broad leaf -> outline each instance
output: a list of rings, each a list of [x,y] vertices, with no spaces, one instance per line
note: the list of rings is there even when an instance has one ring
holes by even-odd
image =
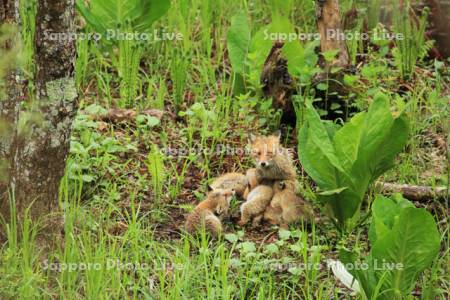
[[[343,188],[339,188],[332,190],[323,191],[316,193],[319,195],[324,196],[328,196],[340,194],[342,192],[348,188],[346,187],[341,187]]]
[[[170,7],[170,0],[154,0],[152,1],[143,1],[143,8],[144,14],[140,14],[140,17],[136,19],[134,26],[134,30],[141,32],[147,31],[150,29],[154,22],[161,18],[168,11]]]
[[[334,137],[334,146],[336,151],[336,155],[338,155],[342,163],[342,167],[346,170],[346,172],[350,173],[353,165],[357,158],[360,145],[360,139],[362,131],[362,127],[361,125],[364,121],[365,113],[360,113],[356,115],[337,132]]]
[[[290,33],[295,32],[294,26],[290,22],[288,18],[280,16],[274,16],[272,22],[268,25],[263,27],[259,30],[256,33],[253,37],[250,44],[249,51],[256,59],[256,64],[255,66],[259,73],[261,73],[264,63],[274,43],[274,42],[278,40],[275,35],[283,34],[287,35]]]
[[[95,31],[103,35],[109,31],[122,30],[129,30],[137,32],[146,32],[150,30],[153,23],[167,12],[170,6],[170,0],[94,0],[90,1],[89,8],[85,5],[83,0],[77,0],[76,5],[78,10],[88,23],[93,27]]]
[[[372,259],[377,261],[378,265],[383,262],[393,265],[398,264],[403,267],[386,271],[381,270],[376,272],[377,279],[381,279],[384,273],[386,272],[382,286],[383,293],[379,299],[400,299],[399,295],[405,296],[409,294],[414,286],[416,277],[431,264],[438,254],[440,245],[440,235],[433,217],[426,210],[408,207],[404,209],[400,214],[398,220],[395,224],[390,232],[379,238],[377,240],[372,249]]]
[[[309,136],[310,133],[309,124],[305,124],[301,129],[298,136],[299,144],[299,158],[303,167],[308,174],[317,184],[322,190],[332,190],[338,188],[335,176],[336,172],[335,169],[318,147]]]
[[[245,72],[245,63],[251,38],[251,34],[249,25],[247,19],[247,15],[243,12],[234,16],[231,21],[231,25],[228,32],[227,37],[227,47],[232,67],[234,72],[243,75]]]
[[[301,43],[297,40],[286,43],[283,48],[282,51],[283,56],[287,59],[288,72],[294,76],[301,78],[300,79],[301,84],[306,85],[311,83],[312,78],[319,70],[316,66],[318,62],[318,55],[316,54],[314,49],[319,45],[319,41],[317,40],[309,42],[305,44]]]
[[[365,181],[373,177],[372,174],[375,170],[377,164],[380,160],[378,159],[379,155],[378,151],[382,147],[386,140],[387,135],[389,134],[394,120],[391,114],[388,99],[384,94],[377,94],[373,102],[370,106],[362,125],[362,131],[359,144],[358,157],[354,164],[354,173],[359,176],[359,179]]]
[[[399,196],[394,196],[396,201],[378,195],[372,207],[373,212],[370,237],[372,248],[370,254],[365,258],[364,262],[367,267],[363,269],[349,268],[348,270],[359,282],[362,292],[367,299],[404,299],[409,298],[418,276],[430,265],[439,253],[440,243],[440,235],[435,221],[431,214],[424,209],[415,208],[412,203]],[[341,249],[339,258],[346,264],[356,266],[358,261],[354,253]]]
[[[381,175],[388,170],[393,167],[394,161],[395,156],[403,149],[407,142],[409,134],[409,125],[406,116],[402,114],[397,118],[394,121],[392,125],[380,146],[377,150],[375,158],[372,162],[371,168],[372,172],[372,176],[371,181],[373,181]]]
[[[340,193],[322,194],[317,196],[331,207],[331,216],[337,219],[340,228],[351,227],[357,220],[360,205],[370,184],[393,165],[394,158],[402,149],[407,141],[409,129],[408,123],[404,115],[394,118],[390,111],[389,100],[384,94],[377,94],[367,113],[360,113],[356,115],[347,123],[332,135],[320,118],[317,112],[311,107],[307,107],[305,123],[299,133],[299,157],[303,167],[308,174],[316,183],[320,190],[325,191],[343,189]],[[372,235],[377,234],[372,230]]]
[[[340,172],[344,172],[344,171],[338,158],[335,153],[334,147],[331,140],[327,130],[324,124],[317,113],[314,109],[310,107],[306,112],[306,118],[309,125],[309,137],[312,141],[320,150],[323,154],[335,168],[337,168]]]
[[[318,196],[323,202],[327,203],[332,210],[332,217],[338,220],[338,221],[342,230],[347,224],[345,223],[354,217],[359,211],[360,206],[362,197],[360,193],[353,188],[348,188],[349,182],[344,182],[342,183],[346,188],[342,190],[342,192],[334,195],[324,196]]]
[[[98,16],[94,16],[88,8],[84,5],[84,1],[82,0],[77,0],[76,5],[77,9],[87,22],[90,26],[92,26],[94,30],[98,33],[104,34],[106,32],[107,24],[102,23],[101,20],[97,19]]]
[[[372,205],[372,220],[371,225],[369,231],[369,239],[371,243],[375,243],[378,237],[382,237],[383,236],[390,231],[394,224],[395,217],[400,213],[400,208],[394,201],[388,198],[381,196],[377,196],[375,200]]]

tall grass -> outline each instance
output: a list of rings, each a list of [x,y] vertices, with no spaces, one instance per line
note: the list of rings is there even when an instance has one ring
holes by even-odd
[[[176,114],[180,111],[182,105],[185,101],[185,91],[187,82],[188,70],[189,62],[184,58],[180,58],[176,57],[173,61],[171,67],[171,75],[173,87],[173,101]]]
[[[85,39],[80,39],[76,41],[77,57],[75,68],[75,75],[76,85],[79,90],[81,87],[86,85],[87,74],[89,69],[89,64],[88,66],[89,59],[89,55],[90,47],[89,40]]]
[[[65,221],[63,242],[51,252],[42,254],[36,246],[37,226],[33,227],[25,215],[23,227],[19,229],[14,221],[7,227],[8,241],[1,249],[2,253],[0,297],[40,298],[59,295],[70,298],[106,299],[111,297],[140,299],[144,297],[163,299],[185,298],[220,299],[246,298],[275,299],[280,295],[313,299],[331,287],[317,282],[318,271],[311,269],[301,277],[293,262],[279,265],[278,257],[283,257],[283,253],[261,244],[243,241],[237,235],[231,242],[220,240],[212,242],[203,231],[198,237],[181,235],[180,239],[172,242],[157,241],[135,201],[131,200],[130,210],[122,214],[113,201],[106,201],[97,215],[93,214],[90,205],[81,203],[79,189],[68,186],[69,181],[66,176],[61,187],[61,201]],[[292,242],[293,252],[299,251],[301,259],[294,262],[300,266],[320,262],[320,250],[323,246],[316,244],[318,240],[313,232],[311,243],[305,230],[285,235],[279,245]],[[124,231],[120,236],[112,235],[108,230],[118,216],[123,223]],[[11,201],[12,220],[17,219],[13,201]],[[299,280],[307,282],[299,291],[296,287]],[[275,270],[288,271],[296,276],[287,276]],[[283,280],[283,284],[278,284],[278,280]]]

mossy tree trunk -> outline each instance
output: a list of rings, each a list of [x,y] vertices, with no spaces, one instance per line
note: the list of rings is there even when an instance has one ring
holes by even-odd
[[[25,87],[17,73],[8,81],[7,91],[8,96],[1,103],[1,117],[10,129],[10,140],[2,139],[0,146],[2,158],[7,164],[6,180],[1,186],[2,203],[0,212],[7,221],[9,216],[8,194],[14,194],[18,215],[22,216],[25,209],[31,205],[30,214],[33,219],[56,212],[58,207],[58,194],[60,181],[64,173],[69,146],[72,122],[77,110],[77,95],[74,76],[74,65],[76,54],[75,41],[70,39],[49,39],[49,33],[61,33],[66,35],[74,31],[74,0],[38,0],[37,7],[35,43],[35,61],[36,65],[35,84],[36,93],[35,97],[25,97],[24,93]],[[20,26],[18,7],[18,0],[0,0],[1,5],[5,10],[4,16],[14,16],[13,22]],[[1,22],[11,22],[11,18],[2,18]],[[20,124],[26,124],[25,131]]]

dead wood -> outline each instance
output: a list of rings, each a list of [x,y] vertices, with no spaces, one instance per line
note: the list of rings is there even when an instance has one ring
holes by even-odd
[[[264,95],[267,98],[272,98],[272,107],[277,110],[280,109],[283,113],[281,123],[286,124],[295,124],[295,111],[293,106],[291,97],[296,90],[294,81],[288,71],[287,64],[287,60],[282,57],[282,47],[284,46],[284,42],[280,41],[275,42],[266,59],[263,68],[260,78]]]
[[[132,109],[113,108],[108,110],[105,114],[96,115],[92,115],[93,119],[99,121],[115,123],[118,123],[134,121],[137,115],[146,115],[154,117],[161,121],[163,114],[163,110],[153,109],[149,109],[141,111],[137,111]]]
[[[410,200],[417,201],[427,201],[435,199],[444,199],[448,198],[448,187],[438,187],[422,186],[403,184],[391,183],[381,182],[377,182],[375,185],[377,189],[381,190],[383,194],[384,193],[389,194],[396,193],[400,193],[406,198]]]

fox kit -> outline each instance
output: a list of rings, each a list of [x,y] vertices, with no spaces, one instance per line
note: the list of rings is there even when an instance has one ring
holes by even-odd
[[[264,220],[265,220],[274,225],[279,225],[283,228],[287,228],[290,223],[301,220],[310,220],[313,216],[311,208],[307,202],[296,194],[296,188],[297,182],[294,180],[286,180],[284,181],[276,181],[273,187],[274,191],[274,195],[269,205],[264,212]]]
[[[252,168],[248,170],[247,170],[246,174],[247,184],[245,191],[244,189],[243,198],[246,199],[247,199],[248,195],[252,189],[253,190],[262,180],[262,178],[260,173],[256,168]]]
[[[290,179],[294,180],[296,176],[296,172],[291,155],[288,150],[280,145],[280,134],[267,136],[258,136],[250,135],[249,139],[251,151],[251,155],[254,160],[256,165],[257,175],[258,176],[263,179],[282,180]]]
[[[185,228],[189,233],[193,233],[199,230],[204,226],[206,231],[211,233],[214,236],[220,235],[222,231],[222,224],[220,218],[227,215],[231,200],[234,194],[234,191],[230,189],[215,189],[208,194],[206,199],[199,203],[186,219]]]
[[[253,218],[252,226],[257,226],[261,220],[263,216],[264,212],[266,208],[269,204],[273,196],[273,189],[270,182],[264,180],[249,192],[244,203],[240,207],[241,214],[241,218],[238,224],[242,226],[249,222]]]
[[[217,178],[209,185],[212,190],[219,189],[234,189],[236,193],[237,196],[242,197],[244,196],[244,192],[245,192],[248,185],[248,180],[246,175],[239,173],[234,172],[232,173],[227,173]]]

